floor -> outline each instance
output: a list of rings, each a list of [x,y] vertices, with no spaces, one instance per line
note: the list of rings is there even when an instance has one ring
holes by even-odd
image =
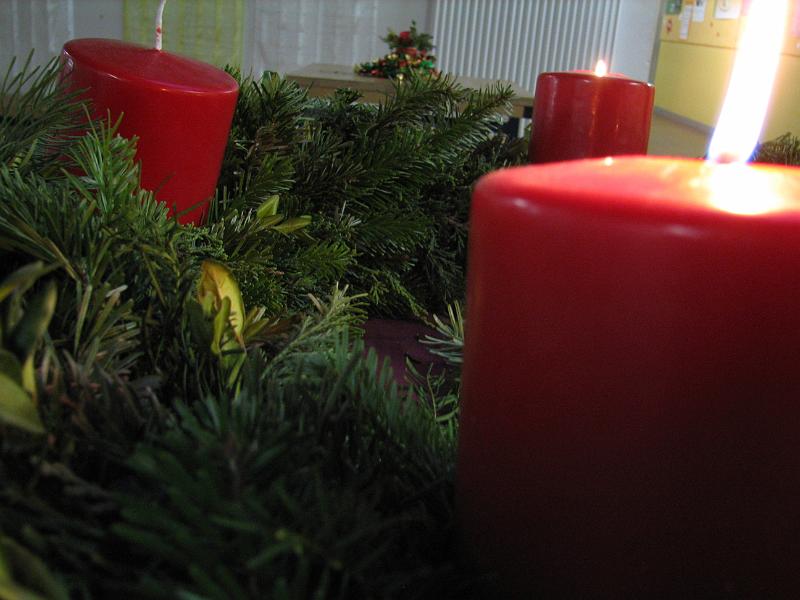
[[[652,155],[700,158],[704,156],[710,139],[710,133],[670,118],[660,113],[654,113],[652,121],[648,153]]]
[[[444,367],[444,360],[429,353],[426,346],[418,341],[426,336],[439,337],[434,329],[427,327],[419,322],[381,319],[369,319],[365,324],[364,342],[366,349],[374,348],[381,359],[389,358],[394,371],[396,381],[401,385],[408,383],[405,363],[406,358],[411,359],[422,373],[426,372],[429,366],[440,369]]]
[[[648,154],[662,156],[674,156],[694,158],[700,158],[705,156],[710,138],[710,133],[699,126],[693,126],[659,112],[654,112],[652,120]],[[521,123],[515,120],[509,122],[503,130],[511,136],[522,135],[525,129],[530,123],[530,119],[520,119]]]

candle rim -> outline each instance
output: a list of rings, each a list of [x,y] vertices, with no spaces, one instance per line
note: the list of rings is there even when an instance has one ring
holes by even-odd
[[[548,78],[546,77],[576,79],[594,82],[599,85],[634,85],[638,86],[642,85],[650,88],[654,88],[654,84],[646,81],[635,79],[620,73],[608,73],[602,76],[598,76],[594,71],[586,70],[573,70],[571,71],[555,71],[543,72],[537,77],[537,81],[542,78]],[[611,82],[609,83],[600,83],[602,82]]]
[[[621,218],[643,218],[658,222],[678,220],[700,223],[712,218],[715,222],[769,220],[778,218],[783,222],[790,220],[795,227],[800,223],[800,168],[768,164],[724,165],[698,159],[643,156],[639,155],[588,159],[512,167],[495,171],[481,178],[475,186],[482,189],[481,197],[501,198],[523,210],[556,209],[563,207],[584,212]],[[710,173],[727,168],[740,168],[751,174],[745,175],[773,185],[774,198],[787,201],[766,206],[763,210],[747,213],[721,208],[719,203],[710,201]]]
[[[151,84],[166,90],[200,94],[238,93],[238,84],[235,79],[223,70],[213,65],[191,58],[140,44],[107,38],[78,38],[65,42],[62,53],[116,79]]]

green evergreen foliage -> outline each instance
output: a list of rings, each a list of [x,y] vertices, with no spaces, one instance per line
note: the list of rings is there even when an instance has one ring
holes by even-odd
[[[506,108],[513,92],[502,86],[478,91],[461,88],[450,78],[411,77],[396,85],[395,94],[378,105],[358,103],[359,93],[341,89],[331,99],[311,99],[294,84],[268,72],[258,81],[232,73],[241,81],[241,91],[220,183],[219,201],[210,221],[219,223],[227,210],[240,210],[243,202],[251,207],[275,193],[289,216],[311,215],[313,220],[302,236],[276,239],[272,251],[286,287],[319,295],[338,279],[348,284],[355,293],[367,293],[372,313],[399,316],[437,311],[463,295],[469,198],[474,180],[492,169],[525,161],[525,143],[497,133],[498,112]]]
[[[447,575],[449,543],[446,524],[450,524],[450,488],[453,442],[451,433],[435,424],[422,405],[402,402],[387,370],[379,370],[375,355],[362,360],[358,343],[353,355],[347,336],[341,336],[325,351],[292,352],[269,364],[258,354],[249,361],[242,391],[233,399],[209,397],[192,408],[178,407],[181,425],[139,446],[127,463],[136,474],[136,487],[120,495],[122,521],[113,526],[113,533],[130,543],[131,551],[149,562],[149,568],[121,591],[139,596],[226,598],[392,597],[401,595],[432,598],[437,579]]]
[[[9,64],[0,86],[3,93],[0,97],[0,162],[10,168],[27,172],[36,172],[42,176],[59,175],[61,167],[67,165],[60,151],[69,146],[76,134],[76,126],[82,122],[83,110],[74,93],[53,85],[58,76],[59,66],[55,61],[44,67],[31,67],[31,53],[17,74],[13,76],[15,59]]]
[[[343,91],[331,100],[309,100],[301,89],[271,75],[244,84],[219,193],[207,227],[180,226],[140,185],[134,143],[116,136],[116,123],[86,121],[87,111],[59,88],[56,64],[6,80],[0,90],[6,112],[0,122],[0,357],[0,385],[13,384],[14,396],[0,407],[0,598],[188,598],[456,597],[474,581],[460,570],[452,549],[452,484],[457,421],[457,385],[437,386],[434,376],[420,375],[418,387],[399,391],[388,368],[357,339],[368,311],[425,311],[446,297],[433,287],[437,269],[455,268],[466,220],[456,223],[456,205],[465,210],[472,176],[511,156],[509,141],[494,136],[491,114],[502,91],[479,94],[454,88],[449,82],[412,82],[382,107],[357,104],[353,93]],[[24,366],[30,360],[31,386],[27,387]],[[447,294],[461,294],[455,277]]]
[[[800,166],[800,139],[789,132],[777,138],[763,143],[758,146],[754,155],[754,161],[757,162],[796,166]]]

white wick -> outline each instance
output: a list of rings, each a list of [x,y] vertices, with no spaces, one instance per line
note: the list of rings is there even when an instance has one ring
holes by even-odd
[[[163,26],[162,28],[163,18],[163,13],[166,0],[160,0],[159,6],[157,11],[155,27],[155,50],[161,50],[162,48]]]

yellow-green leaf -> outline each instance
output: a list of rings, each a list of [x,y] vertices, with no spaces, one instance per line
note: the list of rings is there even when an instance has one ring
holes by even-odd
[[[301,216],[288,219],[273,227],[274,229],[286,234],[305,227],[311,223],[312,219],[311,215],[303,215]]]
[[[237,336],[241,335],[245,314],[244,305],[238,285],[232,274],[224,265],[210,260],[202,262],[200,279],[198,283],[198,300],[202,305],[209,296],[213,298],[215,310],[219,311],[222,306],[223,299],[227,298],[230,305],[230,310],[228,318]]]
[[[44,596],[31,592],[13,583],[4,583],[0,582],[0,600],[47,600]]]
[[[37,411],[34,401],[24,390],[20,385],[4,374],[0,373],[0,420],[29,432],[41,434],[45,432],[44,428]]]
[[[203,309],[199,303],[193,301],[186,304],[186,308],[189,326],[192,333],[193,338],[204,347],[209,346],[211,342],[212,333],[207,323],[211,313],[210,309],[207,316],[203,311]]]
[[[38,404],[33,355],[30,355],[25,361],[22,366],[21,373],[21,381],[23,389],[29,394],[36,406]]]
[[[256,212],[256,216],[260,221],[266,217],[273,216],[277,214],[279,203],[279,195],[272,195],[265,200],[258,208]]]
[[[7,376],[13,381],[20,383],[22,380],[22,367],[16,356],[11,352],[4,349],[0,349],[0,373],[4,374]]]
[[[201,302],[201,311],[203,316],[207,318],[212,318],[215,313],[216,300],[213,294],[207,294],[202,297]]]
[[[221,342],[225,332],[229,325],[229,321],[231,306],[230,299],[226,297],[222,299],[221,305],[213,322],[213,336],[211,344],[211,349],[213,353],[219,356],[222,352],[222,344]]]
[[[13,583],[11,567],[8,560],[6,558],[4,553],[0,547],[0,585]]]
[[[36,261],[18,269],[6,277],[0,284],[0,302],[16,290],[24,291],[30,287],[38,278],[54,269],[54,266],[44,267],[42,261]]]
[[[262,229],[268,229],[273,228],[284,220],[284,216],[279,214],[275,214],[277,215],[266,216],[257,220]]]
[[[26,548],[7,537],[0,536],[0,554],[4,555],[0,559],[6,561],[8,579],[0,579],[0,600],[69,600],[69,595],[65,587],[50,571],[41,559]]]
[[[9,336],[9,344],[19,360],[24,362],[32,355],[36,345],[47,330],[56,306],[57,296],[56,282],[50,281],[28,302],[23,315],[14,327]]]

